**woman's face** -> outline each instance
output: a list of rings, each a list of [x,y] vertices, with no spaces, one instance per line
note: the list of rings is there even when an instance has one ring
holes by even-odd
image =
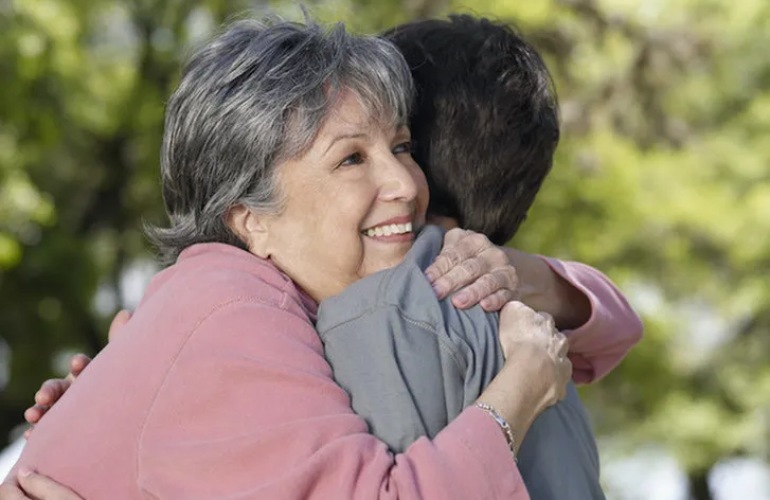
[[[409,128],[384,127],[374,120],[352,92],[345,92],[331,112],[308,151],[298,158],[287,161],[278,166],[278,187],[285,200],[284,211],[264,219],[264,252],[254,252],[268,257],[318,302],[337,294],[356,280],[400,263],[413,243],[415,231],[424,224],[428,200],[428,187],[423,173],[411,156]]]

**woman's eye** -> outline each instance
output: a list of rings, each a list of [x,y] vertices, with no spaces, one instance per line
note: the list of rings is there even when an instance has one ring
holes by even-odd
[[[399,144],[393,149],[393,153],[397,155],[406,153],[407,154],[412,154],[414,145],[412,141],[407,141]]]
[[[364,162],[364,156],[360,153],[356,152],[348,156],[340,162],[339,166],[349,166],[356,165],[360,164]]]

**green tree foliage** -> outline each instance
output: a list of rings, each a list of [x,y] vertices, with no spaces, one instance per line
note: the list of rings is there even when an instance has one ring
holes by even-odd
[[[111,291],[120,304],[120,277],[137,257],[148,253],[141,231],[143,219],[157,220],[161,212],[157,170],[164,101],[172,89],[181,60],[193,42],[223,21],[238,3],[212,0],[205,2],[166,1],[28,0],[0,3],[0,225],[0,332],[11,348],[10,379],[0,398],[0,430],[6,432],[15,425],[37,386],[52,370],[56,354],[65,348],[95,352],[105,342],[106,320],[92,307],[97,289]]]
[[[750,456],[770,460],[770,286],[766,285],[770,259],[770,63],[764,52],[770,41],[770,4],[763,0],[674,0],[663,2],[632,0],[544,0],[537,2],[503,2],[488,0],[338,0],[306,4],[321,19],[346,21],[356,32],[376,32],[403,21],[461,11],[486,15],[514,24],[540,48],[552,69],[561,101],[563,134],[556,165],[515,244],[523,249],[584,261],[598,267],[620,283],[645,317],[646,337],[622,366],[602,383],[585,391],[600,433],[622,439],[629,448],[651,441],[670,450],[689,473],[693,496],[709,499],[706,478],[712,467],[725,457]],[[163,217],[156,172],[164,102],[176,81],[180,63],[195,42],[228,19],[268,7],[295,18],[301,14],[295,3],[210,0],[0,0],[0,334],[11,350],[10,378],[0,397],[0,432],[14,428],[40,381],[52,374],[60,351],[96,351],[102,345],[110,311],[93,307],[95,294],[108,292],[121,304],[121,277],[136,260],[151,255],[141,233],[142,222]]]

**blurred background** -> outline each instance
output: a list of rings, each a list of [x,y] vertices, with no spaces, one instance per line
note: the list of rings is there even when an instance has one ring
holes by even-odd
[[[770,2],[764,0],[401,0],[328,0],[304,3],[322,21],[345,21],[352,31],[374,33],[404,21],[462,11],[512,23],[542,51],[557,82],[564,130],[554,170],[513,244],[523,250],[586,262],[606,272],[624,291],[645,320],[646,336],[617,371],[584,392],[600,440],[605,484],[609,499],[770,499],[770,81]],[[42,380],[65,373],[68,357],[75,352],[96,353],[106,341],[108,323],[118,308],[135,306],[157,265],[141,231],[143,221],[163,221],[158,179],[158,155],[164,103],[178,77],[181,59],[226,20],[271,9],[295,19],[302,17],[297,3],[221,0],[0,0],[0,443],[6,463],[18,446],[23,412]]]

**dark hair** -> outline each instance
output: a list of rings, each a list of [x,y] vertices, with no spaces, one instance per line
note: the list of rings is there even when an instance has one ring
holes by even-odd
[[[559,136],[558,105],[551,77],[543,61],[534,48],[506,25],[465,15],[457,15],[445,20],[418,21],[396,27],[383,34],[401,50],[410,67],[415,83],[417,97],[410,124],[415,143],[414,157],[424,170],[430,187],[429,213],[456,218],[462,227],[483,233],[496,244],[504,244],[516,233],[551,167]]]
[[[263,213],[278,213],[285,202],[277,186],[276,164],[303,152],[310,146],[341,92],[346,89],[353,90],[376,119],[404,125],[407,121],[413,96],[412,78],[402,56],[392,44],[381,38],[347,34],[341,22],[327,29],[309,20],[305,23],[288,22],[271,15],[263,20],[246,20],[234,23],[199,49],[186,65],[179,85],[167,104],[161,159],[161,179],[164,199],[170,222],[169,227],[148,227],[148,234],[161,251],[166,263],[172,263],[184,248],[195,243],[222,242],[245,248],[245,244],[227,227],[225,216],[230,208],[239,204]]]

